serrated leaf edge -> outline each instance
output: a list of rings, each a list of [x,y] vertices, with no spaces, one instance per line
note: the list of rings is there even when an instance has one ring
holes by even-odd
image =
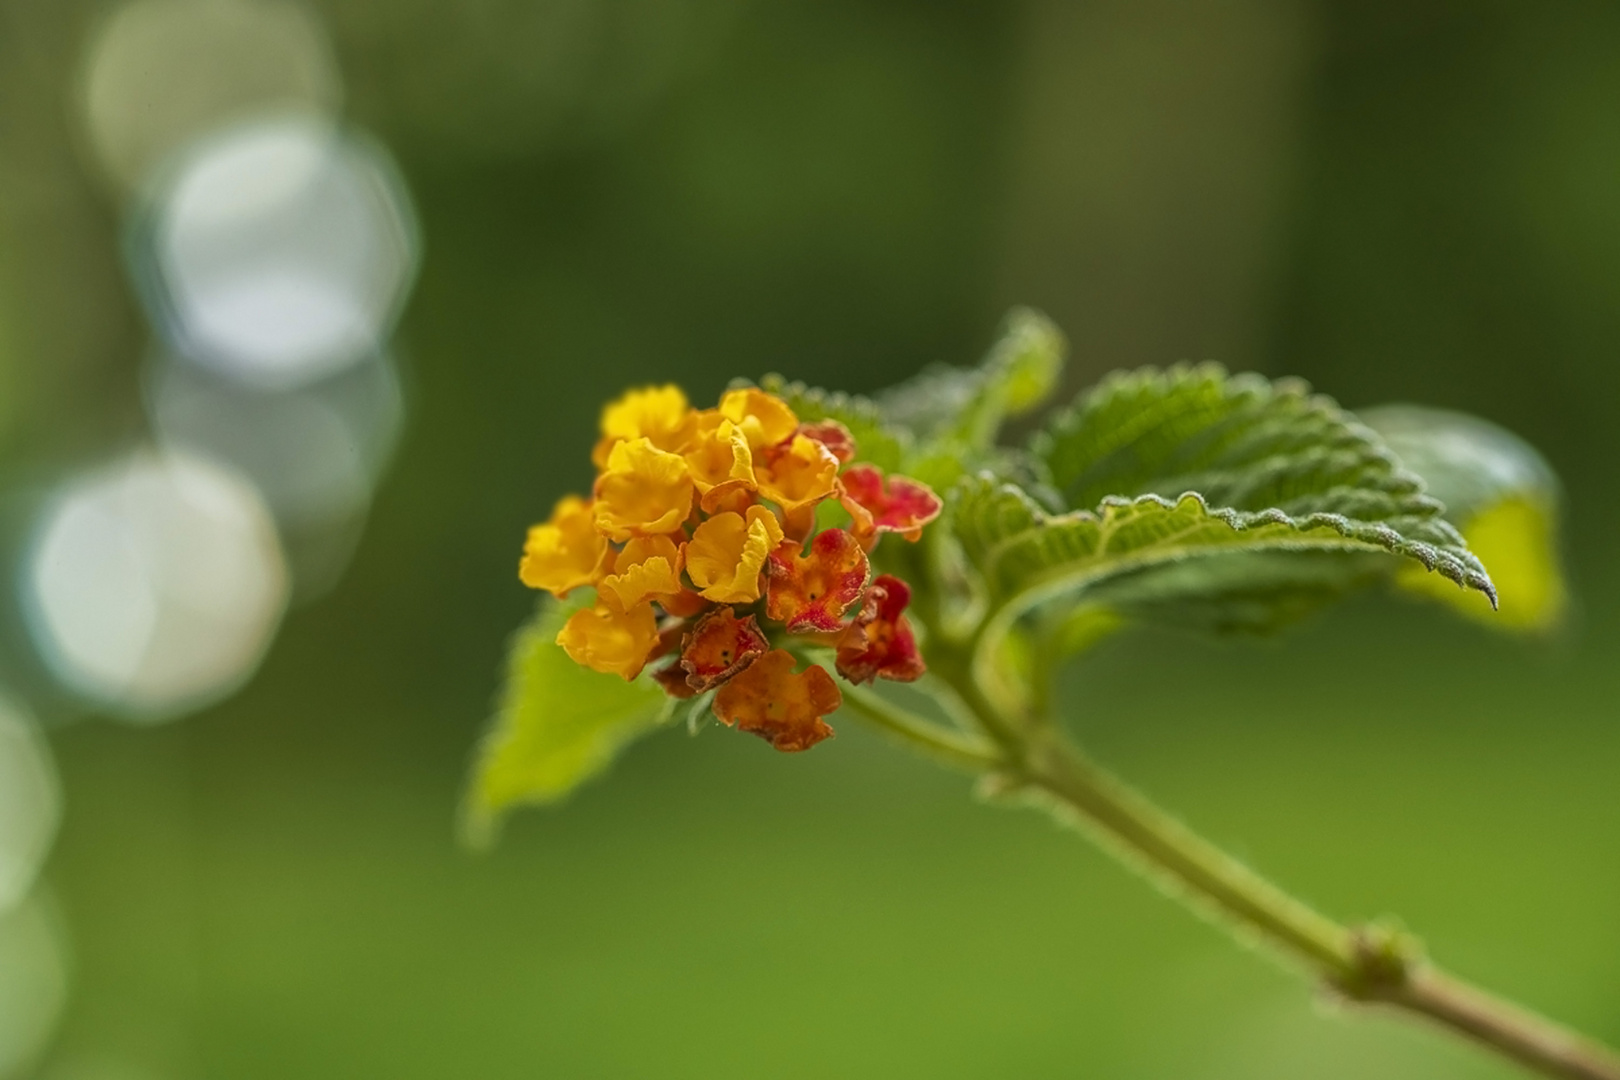
[[[1409,539],[1387,524],[1356,521],[1339,514],[1320,512],[1296,518],[1281,510],[1245,511],[1210,506],[1201,494],[1187,491],[1175,499],[1149,494],[1134,497],[1112,496],[1104,498],[1096,511],[1079,510],[1053,515],[1016,485],[997,482],[991,473],[982,473],[959,488],[958,499],[970,493],[966,489],[975,483],[981,486],[981,497],[1012,495],[1018,499],[1035,524],[998,540],[984,554],[982,572],[992,589],[995,580],[993,570],[1002,553],[1037,530],[1070,522],[1091,521],[1107,529],[1112,510],[1151,504],[1173,512],[1191,500],[1206,518],[1220,521],[1237,533],[1265,525],[1281,525],[1302,534],[1298,538],[1266,540],[1246,550],[1375,550],[1413,559],[1462,587],[1480,590],[1496,606],[1496,588],[1478,561],[1470,562],[1426,542]],[[1099,541],[1098,558],[1082,572],[1058,571],[998,600],[996,607],[1024,611],[1045,600],[1079,588],[1095,580],[1154,563],[1228,553],[1230,548],[1188,549],[1158,544],[1140,554],[1102,565],[1100,557],[1107,549],[1106,535]],[[1340,540],[1332,541],[1304,535],[1322,529],[1331,530]]]

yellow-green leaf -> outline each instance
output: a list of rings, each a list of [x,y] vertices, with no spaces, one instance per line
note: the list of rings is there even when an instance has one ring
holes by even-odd
[[[1441,601],[1496,628],[1535,632],[1556,627],[1567,609],[1567,595],[1559,554],[1558,534],[1560,494],[1555,475],[1539,454],[1519,437],[1479,418],[1437,409],[1397,404],[1363,412],[1363,420],[1378,432],[1407,466],[1423,478],[1429,492],[1444,504],[1446,518],[1460,530],[1469,547],[1489,568],[1500,598],[1496,613],[1478,597],[1437,586],[1427,575],[1402,572],[1396,580],[1403,588]]]
[[[583,782],[602,772],[627,743],[661,725],[667,719],[669,700],[658,686],[645,679],[630,682],[577,665],[554,641],[559,630],[576,605],[546,601],[513,638],[500,706],[478,753],[464,807],[464,833],[471,844],[489,844],[504,813],[517,805],[549,803],[563,798]]]

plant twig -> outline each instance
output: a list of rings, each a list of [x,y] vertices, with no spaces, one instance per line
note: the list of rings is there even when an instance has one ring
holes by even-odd
[[[946,728],[931,722],[885,699],[869,689],[851,685],[843,688],[843,702],[886,734],[948,765],[973,771],[983,771],[999,767],[1004,761],[994,746],[978,736]]]
[[[1059,735],[1035,739],[1014,777],[1042,794],[1049,807],[1087,827],[1107,848],[1239,934],[1257,939],[1318,971],[1328,987],[1351,1000],[1384,1006],[1425,1018],[1544,1075],[1569,1080],[1620,1080],[1620,1054],[1523,1008],[1497,998],[1425,962],[1414,943],[1376,926],[1355,931],[1312,909],[1198,835],[1089,760]]]

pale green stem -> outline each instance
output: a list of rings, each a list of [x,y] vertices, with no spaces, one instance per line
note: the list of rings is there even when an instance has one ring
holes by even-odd
[[[1415,941],[1378,927],[1352,928],[1319,913],[1195,833],[1087,758],[1044,717],[1013,714],[990,696],[974,675],[976,641],[964,651],[942,649],[929,662],[1000,748],[1002,765],[992,770],[1004,789],[1034,793],[1062,818],[1082,824],[1107,849],[1246,941],[1254,939],[1318,972],[1327,986],[1345,998],[1423,1017],[1546,1076],[1574,1080],[1620,1080],[1620,1055],[1551,1021],[1473,987],[1425,962]]]
[[[1056,802],[1061,811],[1077,814],[1111,849],[1245,937],[1252,936],[1316,969],[1330,987],[1351,1000],[1386,1006],[1428,1018],[1451,1031],[1508,1056],[1543,1075],[1574,1080],[1620,1080],[1620,1055],[1547,1019],[1491,995],[1425,962],[1413,942],[1374,927],[1355,931],[1319,913],[1203,839],[1104,770],[1089,762],[1065,741],[1055,740],[1027,755],[1021,778]]]
[[[842,690],[844,703],[886,734],[948,765],[980,772],[998,767],[1003,760],[994,746],[978,736],[946,728],[926,720],[887,700],[869,689],[847,685]]]

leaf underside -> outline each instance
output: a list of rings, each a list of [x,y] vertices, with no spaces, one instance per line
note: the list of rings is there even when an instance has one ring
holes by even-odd
[[[1430,493],[1445,503],[1447,520],[1459,529],[1472,551],[1486,562],[1501,592],[1500,610],[1495,611],[1479,596],[1436,587],[1436,581],[1422,574],[1400,573],[1395,580],[1405,589],[1431,597],[1498,628],[1542,633],[1559,627],[1568,607],[1558,534],[1561,494],[1555,473],[1535,449],[1517,436],[1482,419],[1449,411],[1408,405],[1389,405],[1361,413],[1363,420],[1380,434],[1405,465],[1423,476]]]

